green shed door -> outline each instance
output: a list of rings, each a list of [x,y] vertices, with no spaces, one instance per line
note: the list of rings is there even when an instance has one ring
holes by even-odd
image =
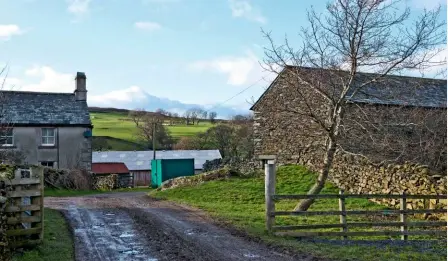
[[[157,167],[161,165],[157,163],[161,162],[159,161],[161,160],[152,160],[151,163],[151,186],[152,188],[156,188],[160,185],[159,180],[160,174],[161,176],[161,170]]]

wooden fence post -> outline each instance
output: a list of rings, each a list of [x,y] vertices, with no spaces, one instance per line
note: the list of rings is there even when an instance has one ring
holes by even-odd
[[[408,239],[408,235],[404,233],[407,233],[407,219],[406,214],[405,212],[407,207],[406,196],[405,192],[403,192],[402,197],[401,199],[400,197],[400,210],[404,212],[401,212],[400,215],[400,222],[401,222],[405,223],[400,227],[400,231],[404,234],[401,235],[401,240],[406,240]]]
[[[272,197],[275,193],[275,164],[265,164],[265,193],[266,215],[266,228],[268,232],[272,232],[272,226],[274,225],[275,221],[275,217],[271,215],[275,212],[275,203],[272,198]]]
[[[345,233],[349,232],[348,231],[346,217],[345,198],[342,196],[340,196],[339,199],[339,211],[341,211],[340,218],[340,222],[342,225],[341,231]],[[340,190],[339,193],[339,195],[343,195],[344,194],[344,190]],[[347,235],[343,235],[343,240],[345,240],[347,239]]]

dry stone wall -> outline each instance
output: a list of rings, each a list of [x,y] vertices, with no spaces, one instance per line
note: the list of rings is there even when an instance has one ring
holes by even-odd
[[[404,193],[409,194],[447,194],[447,176],[431,172],[427,166],[407,162],[404,164],[375,164],[364,158],[358,156],[344,155],[340,153],[335,159],[333,167],[330,175],[330,179],[334,184],[350,193],[357,194],[400,194]],[[419,200],[408,200],[407,208],[412,209],[433,208],[446,208],[447,204],[446,200]],[[399,208],[399,200],[391,199],[380,199],[375,201],[395,208]]]

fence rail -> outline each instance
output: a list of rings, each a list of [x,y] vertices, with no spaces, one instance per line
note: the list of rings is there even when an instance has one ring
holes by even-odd
[[[407,199],[446,199],[448,195],[418,195],[396,194],[345,194],[342,190],[337,194],[326,194],[310,195],[306,194],[296,195],[283,195],[275,194],[275,164],[265,164],[265,189],[266,211],[266,226],[267,230],[281,236],[305,237],[318,236],[341,236],[344,240],[349,236],[378,236],[382,235],[391,236],[401,236],[401,240],[407,240],[409,235],[436,235],[441,236],[446,235],[446,230],[423,230],[409,231],[409,227],[442,227],[447,226],[447,221],[408,221],[408,215],[426,213],[430,214],[437,213],[446,213],[448,209],[407,209]],[[339,210],[319,211],[275,211],[275,202],[283,199],[338,199]],[[400,209],[374,210],[346,210],[345,198],[384,199],[400,199]],[[275,226],[275,216],[320,216],[322,215],[327,216],[334,215],[338,215],[340,222],[337,224],[312,224],[281,226]],[[393,222],[347,222],[347,215],[399,215],[400,220]],[[400,231],[350,231],[350,228],[357,227],[399,227]],[[334,231],[298,231],[296,230],[319,229],[328,229],[330,228],[340,228],[340,232]]]
[[[7,198],[10,198],[5,210],[8,214],[7,222],[8,226],[6,234],[9,238],[10,244],[13,248],[17,247],[34,245],[40,243],[43,239],[43,219],[44,213],[43,206],[44,184],[43,180],[44,176],[42,167],[33,167],[29,169],[16,169],[14,179],[5,181],[5,184],[11,186],[11,190],[7,191]]]

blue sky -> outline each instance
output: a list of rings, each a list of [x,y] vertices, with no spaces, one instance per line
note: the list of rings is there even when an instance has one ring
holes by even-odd
[[[246,102],[252,97],[258,98],[268,84],[271,76],[258,65],[263,56],[262,47],[267,45],[259,30],[272,31],[279,40],[287,33],[293,40],[298,40],[296,34],[301,26],[306,26],[306,9],[313,4],[316,11],[323,11],[326,1],[278,0],[99,0],[0,0],[0,65],[7,63],[9,67],[8,83],[18,90],[70,92],[74,89],[74,76],[77,71],[84,71],[88,76],[89,105],[124,107],[132,108],[134,101],[146,102],[142,98],[144,93],[188,103],[207,105],[222,102],[256,82],[253,87],[229,101],[226,105],[246,109],[251,106]],[[417,13],[424,8],[431,8],[440,3],[446,5],[444,0],[408,0],[407,4]]]

